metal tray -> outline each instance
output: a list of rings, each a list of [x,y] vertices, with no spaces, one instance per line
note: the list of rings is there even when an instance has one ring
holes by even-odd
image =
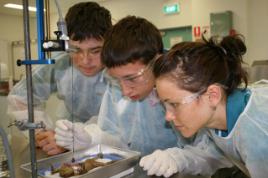
[[[106,165],[106,166],[93,169],[82,175],[72,177],[79,178],[94,178],[99,177],[104,178],[108,178],[118,174],[124,171],[127,172],[126,170],[131,170],[130,168],[134,167],[137,163],[140,157],[140,153],[135,151],[117,148],[101,144],[101,146],[104,157],[114,161],[116,160],[114,163]],[[95,157],[98,153],[98,145],[95,146],[88,149],[79,151],[74,153],[70,152],[43,159],[37,161],[38,173],[39,176],[47,178],[58,178],[61,177],[57,174],[50,175],[52,164],[54,168],[59,168],[62,163],[71,162],[72,156],[79,162],[87,159]],[[31,163],[21,164],[21,168],[26,171],[31,172]]]

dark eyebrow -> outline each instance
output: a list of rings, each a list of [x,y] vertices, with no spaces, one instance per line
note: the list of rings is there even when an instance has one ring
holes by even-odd
[[[135,77],[135,74],[127,74],[129,75],[122,76],[122,78],[127,79],[128,78]]]
[[[95,46],[97,47],[89,48],[91,50],[99,49],[103,47],[101,46]]]
[[[120,76],[120,78],[128,78],[134,76],[136,74],[128,74],[124,76]],[[112,77],[113,77],[113,76],[112,75]],[[115,76],[115,78],[116,78],[116,77]]]
[[[87,49],[92,50],[100,49],[103,47],[101,46],[95,46],[97,47],[89,48]],[[79,46],[72,45],[72,47],[78,50],[82,49],[78,47]]]

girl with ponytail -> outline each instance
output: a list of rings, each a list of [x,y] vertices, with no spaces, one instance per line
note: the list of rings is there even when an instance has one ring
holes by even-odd
[[[141,159],[140,164],[150,175],[154,174],[168,177],[177,172],[184,174],[200,174],[210,176],[218,169],[225,167],[231,167],[235,165],[247,175],[254,178],[263,178],[268,176],[268,86],[248,88],[248,80],[246,71],[242,67],[243,60],[242,55],[246,53],[246,47],[241,35],[223,37],[220,41],[214,38],[208,40],[204,39],[203,42],[185,42],[174,45],[170,51],[156,60],[154,64],[153,72],[156,79],[156,88],[159,96],[166,109],[166,120],[172,122],[177,130],[185,137],[192,137],[196,134],[195,143],[181,148],[171,148],[164,150],[158,150],[151,154]]]

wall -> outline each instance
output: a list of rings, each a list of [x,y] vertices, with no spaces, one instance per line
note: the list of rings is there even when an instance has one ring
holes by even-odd
[[[155,24],[159,29],[176,27],[187,26],[191,25],[192,24],[191,19],[191,1],[187,0],[176,0],[178,1],[172,0],[138,0],[134,1],[128,0],[115,0],[113,1],[107,1],[100,3],[104,6],[111,10],[113,17],[117,20],[121,19],[127,15],[135,15],[143,17],[149,20]],[[163,5],[166,4],[171,4],[175,2],[179,2],[182,10],[180,14],[166,15],[163,12]]]
[[[145,0],[138,0],[134,1],[130,0],[114,0],[110,1],[99,2],[100,4],[109,9],[111,12],[115,22],[127,15],[135,15],[140,16],[146,18],[156,25],[160,29],[172,28],[190,26],[200,26],[201,30],[206,29],[210,32],[210,18],[209,14],[213,12],[223,12],[229,10],[233,12],[233,26],[236,31],[244,35],[248,46],[255,46],[256,41],[261,45],[265,43],[265,42],[260,36],[256,36],[257,32],[253,35],[248,30],[257,31],[259,30],[251,26],[263,26],[263,23],[258,20],[254,19],[254,12],[260,10],[258,3],[254,3],[249,0]],[[162,10],[164,4],[171,4],[177,2],[181,5],[181,11],[179,14],[165,15]],[[250,56],[255,55],[255,50],[250,50],[244,57],[245,61],[250,64],[252,57],[247,57]],[[266,0],[258,0],[262,2],[262,7],[259,13],[263,13],[268,12],[265,8],[268,7],[265,3]],[[56,20],[54,15],[51,20],[52,24],[56,24]],[[68,9],[64,9],[64,15]],[[53,29],[55,30],[56,26],[54,25]],[[264,58],[264,56],[260,56],[262,57],[257,58]],[[267,13],[265,17],[268,17]],[[250,19],[249,16],[253,16]],[[268,56],[266,53],[266,59]],[[266,50],[262,48],[265,52]]]
[[[209,13],[214,12],[220,12],[230,10],[233,12],[233,20],[236,31],[244,35],[246,39],[246,43],[248,47],[248,52],[245,58],[248,63],[250,63],[254,60],[263,60],[268,59],[268,52],[267,47],[268,35],[265,35],[268,30],[268,21],[266,20],[268,16],[268,0],[258,0],[254,1],[250,0],[138,0],[134,1],[130,0],[109,0],[107,1],[101,1],[100,4],[108,8],[112,13],[114,19],[114,23],[118,20],[127,15],[135,15],[144,17],[151,21],[160,29],[172,28],[177,27],[194,26],[209,27]],[[0,28],[0,40],[2,39],[10,41],[17,41],[23,39],[23,30],[22,17],[10,16],[0,14],[0,22],[6,21],[4,22],[6,28]],[[162,12],[163,5],[172,3],[175,2],[179,2],[181,6],[181,14],[165,15]],[[57,14],[51,14],[51,31],[56,31],[56,22],[58,18]],[[31,19],[31,32],[35,32],[35,19]],[[62,9],[64,16],[68,9]],[[55,35],[52,33],[52,37],[55,38]]]
[[[4,61],[8,61],[9,73],[9,75],[12,75],[12,70],[13,66],[12,57],[13,56],[11,46],[12,41],[23,41],[24,39],[24,35],[23,37],[24,32],[23,27],[23,17],[21,16],[16,16],[10,15],[0,14],[0,21],[2,25],[2,26],[0,29],[0,40],[5,42],[7,45],[8,50],[7,48],[6,54],[3,55],[8,57],[7,59],[3,59]],[[30,18],[30,36],[32,39],[36,39],[36,19],[34,18]]]
[[[233,27],[237,32],[238,33],[243,34],[245,37],[246,41],[245,41],[247,45],[249,44],[248,37],[248,24],[252,22],[248,22],[248,1],[251,1],[249,0],[198,0],[192,0],[192,18],[193,26],[200,26],[202,32],[204,28],[208,29],[208,37],[210,33],[210,13],[214,13],[227,11],[228,10],[232,11],[233,15]],[[250,64],[251,62],[248,57],[247,53],[244,57],[245,61]]]
[[[243,57],[247,64],[251,64],[255,60],[268,60],[268,35],[265,34],[268,32],[268,21],[266,20],[268,17],[268,0],[258,0],[254,1],[250,0],[145,0],[138,0],[134,1],[128,0],[113,0],[111,1],[106,1],[99,3],[111,10],[114,19],[118,20],[126,15],[134,15],[145,17],[156,25],[160,29],[176,27],[182,27],[190,25],[195,26],[200,26],[208,29],[209,32],[210,21],[209,14],[213,12],[222,12],[230,9],[233,13],[233,28],[239,33],[244,35],[246,44],[248,48],[248,53]],[[175,2],[179,2],[181,6],[181,14],[165,15],[162,12],[162,8],[164,4],[169,4]]]
[[[12,41],[20,41],[24,40],[23,23],[23,17],[14,16],[10,15],[0,14],[0,21],[2,25],[1,24],[0,33],[0,48],[1,46],[0,53],[1,51],[0,57],[0,61],[5,63],[8,64],[9,70],[9,76],[13,75],[12,69],[13,67],[12,55],[13,57],[11,46]],[[0,116],[1,114],[0,122],[0,126],[8,133],[10,133],[10,129],[7,128],[10,122],[9,118],[6,113],[7,105],[7,103],[6,96],[0,96]],[[31,18],[30,21],[30,26],[31,38],[35,39],[36,37],[36,29],[35,31],[36,26],[36,22],[35,18]],[[25,70],[25,66],[21,66],[19,70]]]
[[[109,1],[105,1],[98,3],[110,10],[111,14],[112,12],[113,23],[115,23],[119,20],[127,15],[134,15],[146,18],[147,19],[152,22],[160,29],[176,27],[187,26],[191,25],[191,11],[191,0],[181,0],[177,1],[173,0],[134,0],[136,1],[128,0],[113,0]],[[180,14],[172,15],[166,15],[162,13],[163,4],[169,4],[174,2],[179,2],[181,6],[182,11]],[[53,32],[56,28],[56,23],[58,16],[52,13],[51,18],[51,26]],[[63,14],[66,14],[67,9],[62,9]]]
[[[16,16],[10,15],[0,14],[0,21],[2,25],[1,25],[2,27],[0,29],[0,39],[5,40],[11,41],[15,41],[24,40],[23,33],[24,35],[23,26],[23,17],[21,16]],[[32,38],[36,38],[36,22],[35,18],[30,18],[30,28],[31,36]]]
[[[8,67],[9,62],[9,59],[8,59],[10,51],[9,50],[9,42],[6,40],[0,40],[0,65],[1,63],[0,69],[0,80],[4,78],[8,78],[9,76],[9,69],[7,68],[7,70],[1,68],[2,67],[4,67],[4,65],[8,65],[5,67]]]
[[[247,25],[248,33],[248,57],[251,62],[255,60],[268,60],[268,19],[267,21],[268,15],[268,1],[266,0],[257,0],[253,1],[249,1],[248,12],[248,19],[249,23]]]
[[[235,29],[240,33],[247,35],[247,4],[247,0],[199,0],[192,0],[192,22],[193,26],[201,26],[199,25],[208,26],[210,25],[210,18],[209,14],[212,13],[219,12],[223,12],[229,10],[233,12],[233,23],[234,29]]]

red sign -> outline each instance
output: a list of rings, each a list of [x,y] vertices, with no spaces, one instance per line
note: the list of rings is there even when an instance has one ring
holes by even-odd
[[[233,36],[236,35],[236,30],[234,29],[232,29],[229,31],[229,35]]]
[[[195,26],[193,32],[194,30],[194,36],[196,37],[200,37],[201,35],[201,31],[200,26]]]

